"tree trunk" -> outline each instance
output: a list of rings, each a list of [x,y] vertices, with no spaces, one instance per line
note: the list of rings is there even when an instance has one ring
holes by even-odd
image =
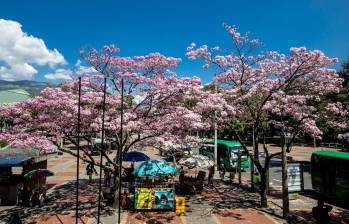
[[[267,207],[267,180],[266,173],[267,173],[265,169],[262,170],[264,171],[260,171],[260,191],[261,203],[261,207]]]
[[[119,202],[119,187],[118,187],[120,182],[118,176],[119,174],[117,168],[114,173],[114,188],[113,186],[114,195],[113,208],[116,209],[118,208]]]
[[[270,180],[269,169],[269,164],[266,164],[267,167],[268,165],[268,168],[266,168],[266,191],[269,196],[270,192],[270,190],[269,192],[270,188]]]

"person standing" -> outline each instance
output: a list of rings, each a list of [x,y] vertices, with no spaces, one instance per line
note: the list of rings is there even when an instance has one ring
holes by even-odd
[[[181,166],[179,174],[179,180],[181,194],[184,190],[184,182],[185,174],[183,166]]]
[[[97,172],[95,168],[94,169],[94,165],[93,163],[89,163],[86,168],[86,172],[89,177],[89,183],[93,182],[92,181],[92,176],[94,173],[97,174]]]
[[[109,163],[106,163],[104,169],[104,184],[106,187],[110,187],[111,179],[111,169],[110,171]]]
[[[221,164],[220,167],[219,174],[222,181],[224,180],[225,172],[226,172],[225,168],[223,164]]]
[[[214,172],[214,165],[209,167],[208,176],[208,184],[211,186],[213,186],[213,182]]]

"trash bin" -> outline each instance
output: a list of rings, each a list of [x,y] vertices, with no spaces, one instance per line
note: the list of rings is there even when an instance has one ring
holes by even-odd
[[[257,174],[253,174],[253,182],[254,184],[258,184],[260,181],[259,175]]]
[[[176,214],[181,215],[179,214],[184,214],[185,212],[185,197],[175,197],[176,205]]]

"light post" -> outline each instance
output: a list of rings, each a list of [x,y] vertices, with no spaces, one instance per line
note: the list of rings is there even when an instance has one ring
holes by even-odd
[[[102,151],[105,152],[105,146],[104,141],[105,133],[104,126],[105,112],[106,94],[106,86],[107,78],[105,75],[104,80],[103,98],[102,111],[102,127],[101,146],[100,158],[99,183],[99,187],[98,204],[97,223],[98,224],[100,223],[100,212],[101,208],[102,186],[101,181],[102,183],[102,171],[103,159],[103,155]]]
[[[218,158],[217,139],[217,113],[215,109],[215,115],[214,132],[214,163],[215,169],[217,172],[218,168],[218,160],[217,162]],[[215,92],[217,95],[218,90],[217,83],[215,86]]]
[[[123,116],[124,110],[123,106],[124,100],[124,79],[121,79],[121,110],[120,127],[121,133],[120,131],[120,136],[121,142],[120,140],[120,145],[118,153],[119,167],[118,172],[119,170],[118,176],[119,180],[118,193],[119,193],[118,198],[119,202],[118,203],[118,223],[121,223],[121,185],[122,167],[122,159],[123,141],[123,121],[124,117]]]
[[[253,160],[254,159],[250,158],[250,172],[251,186],[251,190],[253,193],[255,189],[254,186],[254,181],[253,183],[254,177],[254,165]],[[253,150],[254,152],[255,146],[255,134],[254,129],[255,131],[254,125],[253,123],[252,132],[252,136]],[[252,158],[252,155],[251,156]]]
[[[76,218],[75,223],[78,224],[78,220],[79,198],[79,162],[80,154],[79,156],[80,148],[80,125],[81,121],[80,117],[81,113],[80,114],[81,100],[81,77],[79,77],[78,82],[78,113],[77,132],[77,154],[76,175],[76,215],[75,213]],[[63,147],[63,140],[61,140],[61,147]]]

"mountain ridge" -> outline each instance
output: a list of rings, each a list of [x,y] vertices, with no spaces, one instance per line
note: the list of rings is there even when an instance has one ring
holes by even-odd
[[[23,89],[33,95],[38,95],[44,88],[48,87],[55,86],[55,85],[45,82],[42,82],[30,80],[8,81],[4,80],[0,80],[0,91],[14,89]]]

